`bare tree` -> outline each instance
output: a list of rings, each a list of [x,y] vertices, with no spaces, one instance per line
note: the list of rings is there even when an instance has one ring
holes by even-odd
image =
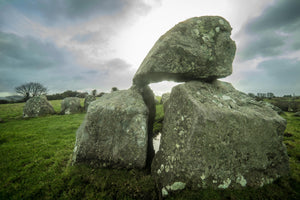
[[[26,83],[19,86],[15,88],[15,91],[18,93],[23,95],[24,96],[24,100],[28,100],[31,97],[43,95],[47,93],[47,88],[42,85],[42,84],[34,82],[29,82],[31,83]]]

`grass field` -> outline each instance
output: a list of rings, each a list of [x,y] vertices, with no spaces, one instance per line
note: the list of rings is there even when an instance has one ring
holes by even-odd
[[[53,115],[36,118],[22,119],[22,111],[24,104],[4,104],[0,105],[0,116],[5,122],[0,124],[0,199],[96,199],[158,199],[158,195],[153,180],[147,170],[128,170],[94,169],[84,165],[70,166],[69,164],[75,141],[75,133],[84,118],[85,113],[70,115]],[[285,134],[285,140],[290,158],[291,173],[290,177],[285,177],[280,179],[274,183],[258,189],[247,189],[234,191],[230,190],[212,190],[208,189],[196,191],[185,190],[168,197],[168,199],[299,199],[300,183],[300,117],[295,117],[290,113],[286,113],[282,116],[287,119],[288,124]],[[50,101],[57,113],[60,112],[60,101]],[[155,118],[161,120],[163,116],[162,106],[158,105],[158,116]]]

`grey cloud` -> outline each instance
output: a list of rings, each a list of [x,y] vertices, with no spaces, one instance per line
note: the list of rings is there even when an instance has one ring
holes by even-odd
[[[5,33],[0,31],[0,53],[1,51],[0,58],[1,62],[0,64],[1,68],[8,66],[11,68],[25,68],[38,69],[45,68],[53,66],[57,62],[64,63],[64,58],[60,50],[50,43],[44,43],[37,39],[29,37],[25,37],[23,38],[10,33]]]
[[[108,67],[109,71],[122,70],[126,70],[131,67],[130,66],[130,65],[123,60],[118,58],[113,58],[115,59],[112,59],[106,62],[105,65]]]
[[[129,64],[118,58],[108,60],[104,60],[105,56],[98,58],[99,62],[97,67],[95,63],[91,64],[85,57],[86,49],[93,51],[93,48],[104,53],[112,51],[111,49],[107,49],[109,40],[113,37],[115,32],[118,32],[134,22],[136,17],[147,14],[151,8],[144,1],[136,0],[117,0],[81,1],[77,0],[71,1],[53,0],[37,1],[25,0],[21,1],[15,0],[5,0],[0,2],[0,72],[1,76],[0,81],[0,92],[13,92],[13,88],[25,82],[35,81],[40,82],[49,88],[51,92],[61,92],[67,90],[83,90],[86,88],[97,88],[104,91],[109,91],[112,86],[123,88],[130,87],[131,82],[134,72]],[[67,36],[71,36],[70,40],[65,42],[64,47],[58,47],[55,42],[61,41]],[[48,36],[42,32],[48,30],[65,35]],[[47,43],[44,39],[40,39],[41,36],[46,37]],[[66,25],[69,28],[63,31]]]
[[[300,0],[277,0],[264,10],[261,15],[249,21],[245,27],[243,31],[245,38],[249,38],[245,42],[242,48],[240,48],[237,54],[243,60],[249,60],[258,57],[267,57],[286,54],[292,51],[300,49],[299,42],[300,44],[300,11]]]
[[[77,89],[87,87],[92,82],[104,78],[93,70],[80,66],[74,62],[75,58],[71,53],[66,50],[57,47],[53,44],[44,42],[35,38],[26,37],[22,37],[12,34],[0,32],[0,72],[1,76],[0,81],[0,92],[13,92],[14,88],[15,87],[26,82],[36,81],[51,87],[51,89],[58,90],[58,91],[70,89]]]
[[[108,15],[114,13],[118,11],[122,8],[123,4],[122,0],[92,0],[84,1],[80,0],[64,1],[59,0],[43,1],[38,1],[24,0],[20,1],[16,0],[5,1],[14,7],[27,16],[34,17],[32,18],[37,18],[48,24],[54,24],[61,20],[67,19],[71,20],[80,20],[83,18],[85,19],[91,17],[96,14],[99,15]]]
[[[127,12],[133,9],[137,12],[141,13],[146,12],[151,8],[147,5],[139,0],[77,0],[67,0],[65,1],[59,0],[39,1],[25,0],[20,1],[18,0],[4,0],[4,3],[0,4],[0,9],[5,7],[4,11],[11,8],[11,6],[28,17],[39,21],[44,24],[45,23],[48,25],[60,25],[64,26],[68,23],[74,23],[88,20],[94,17],[103,16],[110,16],[117,15],[122,12]]]
[[[244,91],[253,92],[253,91],[260,92],[272,92],[278,95],[291,94],[295,93],[299,95],[300,93],[300,81],[299,77],[300,71],[300,61],[293,59],[273,59],[265,61],[259,63],[256,71],[248,71],[244,72],[246,75],[244,79],[238,83],[238,88],[242,88]]]
[[[238,51],[237,55],[242,59],[246,59],[244,60],[250,59],[261,56],[263,57],[270,56],[274,56],[282,54],[285,50],[286,49],[282,47],[285,45],[285,37],[279,36],[273,33],[272,33],[266,32],[268,33],[261,34],[255,37],[250,38],[247,42],[247,46],[241,51]]]
[[[295,25],[299,23],[300,19],[300,1],[298,0],[278,0],[270,7],[266,8],[266,9],[262,14],[262,15],[252,20],[249,24],[246,31],[250,31],[254,33],[260,31],[272,30],[276,29],[281,28],[284,30],[288,29],[292,30],[297,27]]]

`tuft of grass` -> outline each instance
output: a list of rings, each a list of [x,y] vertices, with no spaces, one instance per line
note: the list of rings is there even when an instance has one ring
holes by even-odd
[[[155,120],[153,126],[153,130],[154,136],[158,134],[158,133],[162,131],[162,125],[164,118],[164,114],[163,105],[161,104],[157,104],[156,107],[156,113]]]
[[[287,125],[284,136],[284,143],[285,143],[287,147],[287,151],[290,159],[291,177],[298,185],[299,191],[300,189],[300,139],[300,117],[297,117],[293,115],[295,113],[290,113],[286,112],[282,117],[284,117],[287,121]]]

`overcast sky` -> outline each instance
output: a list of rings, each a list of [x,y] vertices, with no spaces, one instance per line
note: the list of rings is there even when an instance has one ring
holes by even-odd
[[[293,94],[300,95],[300,0],[150,0],[7,0],[0,0],[0,96],[5,96],[14,93],[15,87],[27,82],[39,82],[48,88],[50,93],[62,92],[68,90],[90,91],[95,88],[100,92],[110,91],[113,86],[124,90],[131,86],[133,76],[143,59],[159,37],[179,22],[191,17],[207,15],[219,15],[228,20],[233,28],[232,37],[236,42],[237,50],[233,66],[233,74],[223,80],[232,83],[237,89],[247,93],[272,92],[276,95]],[[163,82],[158,84],[151,84],[152,89],[158,94],[170,90],[172,84]]]

